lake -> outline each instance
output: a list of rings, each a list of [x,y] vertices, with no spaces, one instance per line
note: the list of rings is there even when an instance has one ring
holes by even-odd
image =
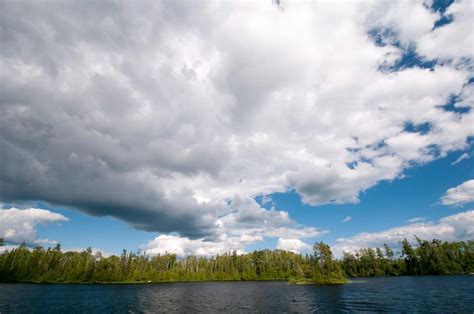
[[[285,282],[272,281],[264,282],[215,282],[181,283],[90,285],[38,284],[0,284],[0,313],[17,312],[128,312],[134,313],[149,312],[263,312],[271,313],[280,312],[355,312],[359,311],[418,312],[449,312],[474,313],[474,276],[427,276],[418,277],[357,278],[351,284],[332,286],[290,285]]]

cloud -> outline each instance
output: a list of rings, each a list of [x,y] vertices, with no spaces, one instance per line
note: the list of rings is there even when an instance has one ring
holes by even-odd
[[[211,240],[236,230],[258,229],[253,223],[263,217],[275,226],[289,220],[277,211],[264,212],[252,205],[235,216],[227,201],[237,195],[243,200],[277,192],[296,191],[306,204],[357,203],[360,193],[383,181],[399,179],[410,165],[427,163],[452,151],[468,149],[466,139],[474,134],[474,110],[460,113],[442,107],[456,95],[455,107],[473,108],[472,84],[468,84],[472,65],[472,31],[467,31],[473,14],[468,1],[451,5],[446,13],[455,16],[451,23],[432,30],[440,15],[417,2],[398,2],[385,6],[376,1],[337,5],[328,2],[300,3],[281,1],[278,6],[266,1],[251,4],[234,1],[194,4],[184,1],[105,2],[85,5],[81,3],[29,3],[12,1],[2,4],[3,45],[0,54],[2,96],[0,102],[0,146],[2,154],[0,177],[0,202],[20,202],[38,200],[79,210],[90,215],[115,217],[138,229],[182,236],[194,240]],[[424,61],[443,58],[429,69],[417,65],[397,67],[408,46],[413,47]],[[390,36],[380,44],[369,35],[375,29],[385,29]],[[407,124],[430,124],[429,132],[414,132],[406,129]],[[270,227],[272,235],[289,227]]]
[[[452,16],[455,21],[436,29],[431,32],[426,32],[417,38],[417,46],[421,54],[433,59],[438,58],[448,60],[453,59],[458,62],[464,57],[473,55],[472,47],[470,48],[464,43],[458,41],[462,40],[470,43],[474,43],[474,35],[472,31],[472,18],[474,14],[474,8],[470,0],[464,0],[455,2],[446,9],[445,16]]]
[[[438,239],[446,241],[461,241],[472,240],[474,236],[474,209],[445,217],[438,220],[438,222],[416,222],[382,231],[378,232],[364,232],[348,238],[338,238],[334,250],[339,256],[344,251],[351,251],[362,248],[373,247],[382,247],[384,243],[392,247],[399,247],[399,243],[404,239],[414,241],[415,235],[422,239],[429,240],[434,239]]]
[[[108,251],[101,249],[95,248],[91,248],[92,250],[91,254],[95,256],[105,257],[109,257],[113,255],[117,255],[116,253],[112,253]],[[89,248],[63,248],[62,251],[67,252],[82,252],[88,249]]]
[[[263,195],[261,201],[262,205],[264,205],[272,202],[272,200],[271,196],[267,195]]]
[[[452,161],[451,165],[455,165],[461,162],[462,161],[470,158],[470,155],[467,153],[463,153],[460,157],[453,162]]]
[[[422,222],[426,220],[426,217],[416,217],[409,219],[408,222],[411,223],[415,223]]]
[[[20,209],[14,207],[7,209],[0,209],[0,237],[3,238],[6,243],[15,244],[20,244],[24,242],[30,245],[38,245],[53,244],[57,242],[46,239],[37,239],[36,226],[40,224],[46,224],[57,223],[65,221],[68,221],[68,218],[60,214],[52,212],[48,210],[40,209],[36,208]]]
[[[285,250],[290,251],[295,253],[310,252],[312,247],[308,244],[297,239],[289,239],[279,238],[277,244],[277,249]]]
[[[182,237],[169,235],[160,235],[148,243],[148,247],[146,250],[147,254],[155,255],[158,254],[174,253],[180,256],[194,255],[201,256],[208,256],[220,254],[232,251],[238,247],[234,247],[232,241],[214,242],[207,242],[200,239],[198,240],[194,240]],[[244,242],[251,242],[256,239],[246,237],[244,234],[241,238]],[[238,253],[242,253],[240,250]]]
[[[279,238],[278,243],[282,240],[286,245],[299,243],[299,246],[292,247],[291,250],[296,251],[306,248],[300,239],[309,239],[316,238],[328,233],[328,231],[312,227],[308,227],[298,224],[292,220],[287,212],[273,209],[263,209],[253,198],[242,198],[236,195],[229,203],[230,212],[217,219],[215,226],[215,236],[213,237],[194,239],[177,235],[167,235],[163,234],[148,242],[145,249],[148,254],[155,254],[174,253],[181,256],[188,255],[202,255],[209,256],[234,251],[241,253],[246,252],[246,246],[264,241],[267,238]],[[281,248],[279,243],[276,248]]]
[[[441,202],[443,205],[456,206],[461,206],[469,203],[474,202],[474,180],[469,180],[455,187],[448,189],[445,194],[441,198]]]
[[[347,216],[341,221],[344,223],[348,222],[353,219],[352,218],[351,216]]]
[[[18,245],[3,245],[5,246],[0,246],[0,253],[4,253],[5,252],[10,251],[18,247]]]

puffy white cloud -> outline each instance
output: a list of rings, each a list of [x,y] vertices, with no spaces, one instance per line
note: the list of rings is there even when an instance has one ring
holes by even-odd
[[[474,41],[474,37],[472,21],[474,14],[474,7],[471,0],[458,0],[449,6],[444,15],[452,17],[454,21],[441,27],[437,28],[431,32],[426,32],[416,39],[418,50],[422,55],[432,59],[437,58],[447,60],[453,59],[457,62],[462,62],[462,59],[468,57],[472,58],[474,54],[472,44]]]
[[[6,243],[17,244],[24,242],[31,245],[35,244],[39,245],[56,243],[55,241],[44,239],[37,239],[36,226],[40,224],[56,223],[66,221],[68,221],[68,218],[60,214],[52,212],[48,210],[40,209],[36,208],[20,209],[13,207],[8,209],[0,209],[0,237],[3,238]]]
[[[415,235],[422,239],[430,240],[434,238],[447,241],[451,241],[472,240],[474,236],[474,210],[470,210],[442,218],[437,222],[417,222],[397,227],[391,228],[387,230],[378,232],[368,232],[360,233],[349,238],[339,238],[333,249],[339,256],[344,251],[352,251],[360,248],[375,247],[382,247],[384,243],[393,247],[398,247],[403,238],[413,242]]]
[[[439,13],[427,9],[425,1],[419,1],[401,0],[403,1],[386,2],[376,1],[375,9],[372,11],[370,17],[374,24],[380,27],[390,27],[396,31],[401,41],[406,44],[415,41],[431,31],[435,23],[440,17]]]
[[[298,239],[291,239],[279,238],[277,244],[277,249],[285,250],[290,251],[295,253],[310,252],[312,247],[308,244]]]
[[[151,241],[146,246],[146,252],[149,254],[155,254],[174,253],[181,256],[186,255],[214,255],[232,251],[236,251],[242,253],[246,251],[246,246],[264,241],[265,238],[279,238],[278,243],[282,240],[287,246],[291,243],[300,243],[300,245],[291,247],[291,251],[298,251],[305,248],[304,244],[300,239],[316,238],[327,233],[329,231],[311,227],[306,227],[298,224],[291,219],[287,212],[273,209],[268,210],[261,207],[256,201],[251,198],[242,198],[236,195],[230,202],[229,207],[231,211],[218,219],[215,224],[215,236],[211,238],[190,239],[190,238],[177,235],[160,235]],[[284,248],[279,243],[276,248]]]
[[[168,235],[160,235],[148,243],[148,247],[146,250],[147,254],[157,255],[158,254],[173,253],[182,256],[190,255],[207,256],[215,255],[239,249],[234,247],[232,241],[212,242],[203,241],[202,239],[194,240],[183,237]],[[245,235],[241,235],[244,242],[252,242],[254,238],[249,238]],[[238,253],[242,253],[240,250]]]
[[[444,205],[449,205],[460,206],[469,203],[474,202],[474,180],[469,180],[455,187],[448,189],[441,199],[441,203]]]
[[[265,211],[249,203],[237,211],[227,201],[237,195],[243,200],[294,189],[309,204],[358,202],[360,193],[382,181],[398,179],[411,164],[428,162],[451,151],[467,148],[466,139],[474,134],[474,109],[460,114],[440,107],[456,94],[458,101],[454,106],[472,106],[472,84],[468,84],[473,40],[467,26],[473,14],[466,2],[453,4],[447,12],[455,17],[450,24],[431,30],[441,15],[414,1],[402,1],[389,4],[376,1],[347,3],[282,1],[279,7],[269,1],[250,3],[231,1],[193,4],[187,1],[106,2],[100,4],[7,2],[2,7],[2,29],[5,34],[0,55],[2,96],[0,102],[0,147],[3,155],[0,176],[1,201],[34,199],[75,208],[92,215],[116,217],[139,229],[169,234],[175,232],[186,239],[208,241],[246,230],[251,236],[271,234],[286,239],[280,232],[289,232],[290,219],[281,211]],[[444,58],[432,68],[396,67],[410,42],[424,58]],[[387,45],[377,45],[369,34],[373,29],[390,29],[395,33]],[[406,123],[431,125],[428,132],[411,132],[405,129]],[[318,230],[307,226],[303,234],[318,234]],[[259,221],[266,231],[258,231],[253,221]],[[292,226],[291,233],[303,227]]]

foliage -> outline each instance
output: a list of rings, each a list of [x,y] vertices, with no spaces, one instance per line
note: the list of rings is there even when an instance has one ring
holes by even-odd
[[[319,242],[314,244],[313,249],[313,257],[314,261],[310,263],[312,267],[311,272],[311,281],[315,283],[322,284],[335,284],[344,283],[348,281],[346,279],[339,262],[333,259],[333,255],[329,246],[323,242]]]
[[[391,248],[384,244],[384,252],[378,248],[374,250],[371,248],[361,249],[353,253],[346,252],[340,262],[345,273],[350,277],[394,276],[401,275],[436,275],[459,274],[474,271],[474,241],[460,242],[444,242],[435,239],[431,241],[422,240],[415,236],[416,242],[416,247],[412,246],[408,240],[404,239],[401,244],[400,258],[394,258],[394,254]]]
[[[0,253],[0,282],[37,282],[92,283],[194,281],[245,280],[288,280],[294,283],[307,283],[330,284],[347,282],[346,277],[405,275],[452,274],[474,271],[474,241],[460,242],[423,241],[417,238],[417,248],[412,247],[408,241],[403,241],[401,255],[397,259],[389,247],[385,245],[384,252],[380,249],[362,249],[354,253],[347,253],[339,260],[334,259],[330,247],[322,242],[314,244],[312,255],[303,255],[281,250],[262,250],[240,255],[235,252],[209,257],[189,256],[179,259],[174,253],[154,256],[124,251],[118,256],[103,257],[100,253],[95,253],[89,248],[81,252],[62,252],[60,245],[45,249],[41,247],[30,249],[23,244],[17,248]]]
[[[144,282],[222,280],[276,280],[302,277],[309,273],[308,258],[294,253],[281,250],[264,250],[242,255],[235,252],[211,257],[188,256],[180,259],[174,254],[159,255],[151,257],[144,254],[139,254],[125,251],[119,256],[102,257],[100,253],[93,254],[90,248],[81,252],[61,252],[60,247],[44,249],[38,246],[32,250],[23,245],[15,249],[0,254],[0,282],[82,282],[86,283],[103,282]]]

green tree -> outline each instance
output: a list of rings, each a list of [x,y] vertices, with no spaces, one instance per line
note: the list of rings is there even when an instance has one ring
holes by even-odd
[[[394,257],[391,249],[384,245],[385,250],[368,248],[352,252],[345,252],[341,260],[334,259],[330,247],[323,242],[315,243],[312,255],[303,255],[281,250],[262,250],[240,255],[234,252],[211,257],[191,256],[180,258],[173,254],[158,255],[150,257],[145,254],[124,251],[121,255],[104,257],[99,254],[94,255],[91,248],[78,252],[62,252],[59,245],[53,248],[36,247],[30,250],[24,243],[17,248],[3,251],[0,255],[0,282],[129,282],[158,281],[219,280],[251,280],[282,279],[320,283],[343,283],[346,275],[352,277],[367,276],[410,275],[431,274],[457,274],[474,271],[474,241],[460,242],[443,242],[439,240],[425,241],[417,238],[414,247],[406,239],[401,243],[402,253],[400,257]]]
[[[384,245],[385,253],[386,257],[391,260],[392,258],[393,260],[394,255],[393,251],[386,243],[382,244]]]
[[[312,280],[317,283],[339,283],[346,282],[341,268],[338,262],[333,259],[333,255],[329,245],[322,242],[318,242],[313,245],[313,250],[314,260],[313,265]]]
[[[418,268],[418,263],[416,253],[415,251],[406,238],[402,242],[402,257],[404,258],[406,269],[406,274],[410,275],[414,275],[417,274]]]

